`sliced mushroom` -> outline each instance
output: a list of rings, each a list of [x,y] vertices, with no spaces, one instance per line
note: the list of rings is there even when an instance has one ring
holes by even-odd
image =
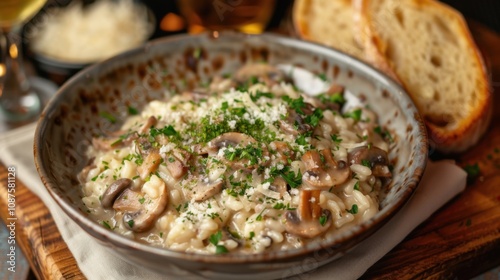
[[[141,179],[144,180],[151,174],[155,172],[158,168],[162,161],[162,159],[160,155],[157,150],[156,151],[149,153],[146,157],[141,165],[137,167],[137,170]]]
[[[128,188],[132,185],[133,181],[127,178],[122,178],[113,182],[106,190],[102,196],[101,203],[102,207],[106,209],[110,209],[112,208],[114,203],[117,198],[124,190]]]
[[[363,146],[354,149],[348,153],[348,161],[352,164],[361,164],[368,165],[372,170],[372,174],[377,177],[383,177],[388,178],[393,176],[389,169],[389,163],[388,156],[387,152],[379,148],[373,146],[369,147],[367,146]]]
[[[173,178],[178,179],[185,175],[188,169],[188,162],[191,158],[191,154],[186,151],[181,149],[175,148],[172,152],[166,155],[164,161],[168,170],[170,174]]]
[[[242,67],[236,72],[235,77],[236,81],[240,83],[240,84],[244,84],[254,77],[258,78],[260,82],[262,82],[269,86],[271,86],[287,79],[286,75],[281,71],[277,68],[269,64],[263,63],[255,63],[253,64],[248,64]]]
[[[279,121],[279,125],[282,130],[293,135],[303,134],[313,130],[313,127],[309,124],[305,122],[305,116],[312,114],[314,110],[314,106],[309,103],[304,103],[306,106],[303,108],[301,108],[304,114],[300,114],[295,110],[291,109],[289,110],[286,118]]]
[[[136,148],[143,158],[144,160],[142,164],[136,168],[141,179],[145,180],[150,174],[155,172],[158,168],[162,161],[162,159],[157,148],[154,148],[151,142],[145,137],[139,137],[136,142]]]
[[[143,134],[148,132],[150,128],[155,126],[156,125],[158,121],[156,117],[152,116],[151,115],[141,127],[139,130],[139,133]]]
[[[281,177],[277,177],[273,180],[275,181],[269,186],[269,190],[279,193],[281,198],[283,198],[283,197],[287,191],[287,184],[285,180]]]
[[[208,152],[218,157],[222,161],[229,165],[234,169],[245,169],[250,170],[256,168],[260,164],[264,165],[267,164],[264,159],[268,158],[268,151],[265,146],[261,146],[258,148],[262,150],[262,154],[258,160],[261,161],[253,163],[247,158],[238,158],[230,159],[223,155],[219,154],[219,150],[222,148],[238,147],[245,148],[251,145],[258,145],[258,142],[252,137],[248,135],[242,133],[234,132],[229,132],[221,135],[212,140],[208,143],[207,148]]]
[[[275,141],[270,143],[270,149],[272,150],[271,153],[275,152],[274,154],[275,158],[272,162],[276,164],[281,162],[282,163],[286,163],[290,160],[295,160],[295,156],[294,152],[291,148],[288,143],[279,141]]]
[[[133,132],[129,133],[123,133],[122,135],[109,137],[96,137],[92,139],[92,146],[98,150],[105,151],[110,151],[110,150],[129,145],[135,140],[138,138],[138,134],[136,132]]]
[[[286,221],[285,226],[287,232],[306,238],[313,238],[325,232],[332,224],[332,220],[330,211],[326,209],[322,210],[319,204],[320,194],[321,190],[312,190],[304,189],[300,191],[299,206],[297,210],[290,210],[285,213],[285,217]]]
[[[330,149],[324,149],[319,152],[312,150],[307,152],[301,157],[306,166],[306,171],[303,176],[303,181],[307,183],[311,187],[315,188],[326,189],[344,183],[350,176],[350,169],[347,163],[341,160],[337,161],[334,159]]]
[[[194,200],[196,202],[201,202],[206,200],[221,192],[224,182],[221,178],[217,180],[212,182],[208,180],[208,177],[207,180],[200,180],[197,185],[193,187],[188,195],[189,198]]]
[[[118,197],[112,207],[116,210],[125,212],[123,216],[123,220],[125,227],[135,232],[143,232],[148,230],[153,226],[155,222],[165,209],[168,202],[168,195],[166,185],[162,181],[162,184],[159,188],[159,195],[155,198],[146,197],[139,192],[137,192],[127,189]]]
[[[95,163],[94,162],[95,157],[93,157],[89,159],[86,166],[84,167],[78,176],[78,178],[80,181],[81,182],[85,182],[88,175],[90,171],[96,167]]]

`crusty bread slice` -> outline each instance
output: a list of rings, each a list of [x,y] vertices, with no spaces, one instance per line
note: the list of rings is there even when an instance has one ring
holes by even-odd
[[[326,45],[332,47],[349,54],[359,59],[364,60],[364,52],[361,45],[355,40],[354,31],[354,24],[352,0],[296,0],[293,9],[293,17],[295,28],[301,38]]]
[[[354,0],[355,13],[359,13],[357,22],[359,38],[363,45],[369,62],[376,64],[380,68],[392,68],[411,96],[425,121],[429,132],[429,141],[440,151],[446,153],[455,153],[464,151],[476,143],[487,128],[491,117],[491,89],[482,58],[471,36],[466,23],[461,14],[445,4],[432,0]]]

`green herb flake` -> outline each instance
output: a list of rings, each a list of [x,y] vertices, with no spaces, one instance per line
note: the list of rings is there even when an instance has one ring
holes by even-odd
[[[216,245],[216,252],[214,253],[218,254],[222,254],[227,253],[229,252],[227,248],[224,246],[220,245]]]
[[[333,135],[329,135],[331,136],[331,140],[336,143],[339,144],[341,143],[343,139],[341,139],[339,135],[335,134],[331,134]]]
[[[321,119],[323,119],[323,110],[316,108],[313,113],[314,114],[307,116],[304,121],[314,127],[316,127]]]
[[[304,113],[302,109],[303,108],[306,106],[304,102],[304,100],[302,96],[296,99],[294,99],[288,96],[283,96],[282,98],[289,106],[291,108],[297,112],[298,113],[304,115]]]
[[[358,212],[358,206],[357,204],[353,204],[351,209],[349,210],[345,210],[348,212],[352,214],[357,214]]]
[[[127,221],[127,223],[131,229],[132,227],[133,229],[134,224],[134,220],[131,220]]]
[[[478,177],[480,173],[480,168],[478,164],[479,163],[477,163],[470,165],[466,165],[463,169],[465,170],[467,174],[470,179],[474,179]]]
[[[369,160],[365,159],[364,158],[361,162],[362,165],[366,167],[371,168],[371,164]]]
[[[325,215],[321,215],[319,219],[319,221],[322,227],[323,226],[326,224],[327,220],[327,216]]]
[[[251,93],[250,97],[253,102],[255,102],[262,97],[266,97],[272,99],[274,96],[275,95],[269,92],[265,92],[257,91],[253,96]]]
[[[154,127],[150,128],[150,136],[155,137],[159,135],[171,136],[175,136],[178,135],[177,131],[175,130],[173,126],[169,125],[163,128],[159,129]]]
[[[354,186],[353,189],[359,191],[360,191],[359,182],[360,181],[357,181]]]
[[[145,198],[143,197],[141,198],[138,199],[138,200],[140,204],[143,204],[145,202]]]
[[[108,229],[112,229],[108,222],[107,221],[103,221],[102,223],[104,227],[106,227]]]
[[[321,73],[317,75],[318,78],[325,82],[327,81],[327,78],[325,73]]]
[[[249,234],[249,239],[253,239],[251,238],[255,237],[255,234],[252,230]]]
[[[100,112],[100,116],[106,119],[113,124],[116,123],[117,119],[114,116],[107,112]]]
[[[343,106],[346,102],[346,101],[342,93],[335,93],[333,94],[324,94],[318,95],[318,97],[322,103],[335,103],[341,106]]]
[[[138,115],[139,113],[137,109],[131,106],[128,106],[127,108],[129,116],[130,115]]]
[[[355,120],[355,121],[359,121],[361,119],[362,111],[361,109],[356,109],[356,110],[346,113],[343,116],[346,118],[351,118]]]
[[[92,178],[90,179],[95,182],[97,179],[99,175],[96,176]]]

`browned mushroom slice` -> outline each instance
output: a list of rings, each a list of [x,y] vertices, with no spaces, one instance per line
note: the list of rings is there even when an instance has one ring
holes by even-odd
[[[313,128],[310,124],[306,123],[306,115],[309,115],[313,113],[314,109],[313,105],[309,103],[304,103],[305,107],[300,109],[303,111],[304,115],[299,114],[296,110],[290,109],[285,119],[280,120],[279,123],[280,128],[285,132],[294,135],[302,134],[313,130]]]
[[[134,132],[130,132],[132,133],[125,133],[121,135],[117,136],[109,137],[96,137],[92,139],[92,144],[95,149],[103,151],[109,151],[116,148],[123,147],[128,145],[138,138],[138,134]]]
[[[156,125],[158,121],[156,117],[152,116],[151,115],[141,127],[139,130],[139,133],[143,134],[148,132],[150,128],[155,126]]]
[[[306,238],[312,238],[318,236],[328,230],[332,223],[331,213],[327,210],[322,210],[319,204],[320,194],[321,190],[308,190],[304,189],[300,191],[299,206],[297,210],[290,210],[285,213],[285,217],[286,221],[285,226],[287,232]]]
[[[149,175],[155,172],[158,168],[162,161],[162,159],[160,155],[157,150],[150,152],[146,157],[141,165],[137,167],[138,172],[141,179],[145,180]]]
[[[245,169],[250,170],[256,168],[260,164],[265,165],[268,157],[268,151],[266,146],[257,146],[258,144],[254,138],[246,134],[235,132],[229,132],[221,135],[210,141],[207,146],[207,150],[213,155],[217,156],[222,161],[234,169]],[[222,148],[230,148],[247,149],[253,147],[256,149],[249,149],[256,154],[249,154],[244,157],[234,156],[220,155],[218,151]]]
[[[184,150],[180,149],[174,149],[172,152],[167,155],[166,154],[165,160],[166,166],[168,170],[173,178],[178,179],[185,175],[188,169],[188,165],[187,164],[191,156],[192,155],[188,152]]]
[[[132,185],[133,181],[127,178],[121,178],[112,183],[106,190],[102,196],[101,203],[102,207],[106,209],[110,209],[112,208],[114,203],[117,198],[124,190],[128,188]]]
[[[168,202],[168,197],[166,185],[163,183],[159,190],[160,192],[159,196],[155,198],[146,198],[140,193],[127,189],[118,197],[113,205],[115,210],[124,212],[123,219],[125,227],[135,232],[143,232],[148,230],[153,227],[155,222],[165,209]]]
[[[94,163],[95,157],[93,157],[89,159],[86,166],[84,167],[78,176],[78,178],[80,181],[81,182],[85,182],[86,180],[86,178],[91,170],[95,168],[96,166]]]
[[[220,179],[217,180],[212,182],[208,181],[200,180],[197,185],[192,188],[191,191],[188,196],[196,202],[201,202],[206,200],[221,192],[223,187],[224,181]]]
[[[278,178],[275,178],[273,183],[269,186],[269,190],[279,193],[281,198],[284,196],[287,191],[287,184],[285,180],[281,177],[276,177]]]
[[[383,177],[387,178],[392,177],[391,171],[390,173],[388,156],[387,152],[379,148],[375,147],[362,146],[354,149],[348,153],[348,161],[352,164],[361,164],[369,166],[372,170],[372,174],[377,177]]]
[[[295,155],[288,143],[279,141],[275,141],[271,143],[270,142],[270,147],[273,151],[271,153],[275,152],[274,155],[275,156],[274,163],[286,163],[290,160],[295,160]]]
[[[350,176],[350,169],[345,161],[337,161],[334,159],[330,149],[324,149],[319,152],[312,150],[307,152],[301,157],[306,166],[306,171],[303,176],[303,181],[307,183],[310,186],[315,188],[326,189],[344,183]]]
[[[234,77],[237,82],[241,84],[245,84],[251,79],[255,77],[261,82],[262,82],[269,86],[273,85],[287,79],[286,75],[281,71],[275,67],[269,64],[263,63],[256,63],[252,64],[248,64],[240,68],[236,73]]]
[[[113,202],[112,207],[114,209],[117,211],[127,212],[128,211],[135,212],[139,210],[142,206],[140,201],[143,201],[144,197],[140,192],[131,190],[130,188],[125,188],[118,196]]]

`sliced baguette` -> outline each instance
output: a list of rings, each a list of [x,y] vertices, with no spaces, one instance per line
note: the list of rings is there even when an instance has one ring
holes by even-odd
[[[364,52],[362,46],[355,40],[354,31],[354,12],[351,0],[296,0],[293,9],[293,17],[295,28],[301,38],[329,46],[351,55],[359,59],[364,60]]]
[[[491,89],[482,58],[471,36],[465,21],[460,13],[442,3],[432,0],[354,0],[355,13],[358,13],[356,25],[359,29],[360,41],[363,45],[368,61],[382,69],[391,67],[411,96],[427,125],[431,144],[443,153],[455,153],[462,152],[477,143],[488,127],[492,110]]]

